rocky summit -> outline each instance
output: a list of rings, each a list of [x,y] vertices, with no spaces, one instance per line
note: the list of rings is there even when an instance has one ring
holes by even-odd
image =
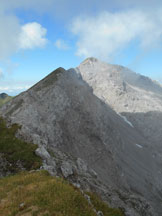
[[[47,170],[54,176],[61,175],[77,187],[84,190],[89,190],[97,193],[107,202],[113,207],[122,208],[126,216],[158,216],[162,215],[162,207],[161,203],[162,199],[162,174],[161,170],[162,164],[161,149],[162,99],[162,87],[157,83],[148,78],[135,73],[126,68],[116,65],[111,65],[100,61],[94,58],[88,58],[76,68],[67,70],[59,68],[50,74],[27,91],[22,93],[4,105],[0,110],[1,117],[5,118],[9,126],[16,123],[21,126],[16,136],[28,142],[39,145],[35,153],[43,159],[43,164],[42,168]]]
[[[117,113],[119,113],[132,123],[133,126],[140,131],[145,138],[155,145],[161,145],[162,135],[162,86],[158,83],[145,76],[136,73],[132,71],[127,68],[117,65],[113,65],[107,64],[98,60],[94,58],[89,58],[82,62],[75,70],[81,74],[83,79],[93,88],[94,94],[107,104],[111,106]]]

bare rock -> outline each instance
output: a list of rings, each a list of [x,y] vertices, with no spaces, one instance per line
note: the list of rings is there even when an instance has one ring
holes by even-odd
[[[72,166],[69,162],[65,161],[64,161],[61,166],[61,170],[64,177],[66,178],[71,175],[73,174],[73,170]]]
[[[35,152],[36,154],[37,155],[43,159],[44,160],[49,160],[50,159],[50,155],[46,149],[45,150],[44,146],[40,146],[42,147],[37,148]]]

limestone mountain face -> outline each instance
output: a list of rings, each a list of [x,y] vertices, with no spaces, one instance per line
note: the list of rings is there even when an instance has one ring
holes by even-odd
[[[22,126],[17,135],[21,138],[39,145],[35,153],[43,158],[43,168],[47,169],[53,175],[62,175],[78,187],[92,189],[98,193],[113,206],[124,208],[126,216],[149,216],[161,215],[162,211],[161,202],[162,176],[160,164],[155,160],[152,149],[150,148],[151,144],[133,123],[123,117],[126,107],[130,107],[130,105],[126,106],[125,102],[127,97],[125,95],[128,90],[132,91],[140,91],[135,89],[126,81],[119,79],[118,73],[114,66],[108,65],[92,58],[85,61],[76,69],[65,70],[60,68],[53,72],[27,91],[22,93],[0,109],[0,114],[7,120],[9,124],[17,123]],[[157,94],[156,104],[161,100],[161,87],[153,84],[151,94]],[[124,100],[118,101],[119,104],[123,101],[123,105],[114,106],[117,104],[117,93],[120,98],[120,90]],[[137,89],[144,84],[142,80]],[[132,97],[133,93],[129,93],[128,96]],[[139,92],[139,101],[142,93]],[[142,90],[148,92],[144,88]],[[123,113],[119,114],[115,111]],[[111,96],[112,100],[109,103]],[[109,68],[110,73],[107,72]]]
[[[93,88],[94,94],[106,103],[110,105],[116,112],[126,117],[129,122],[146,138],[154,145],[161,145],[162,135],[162,86],[149,78],[133,72],[127,68],[117,65],[113,65],[102,62],[94,58],[88,58],[83,62],[75,69],[89,85]]]

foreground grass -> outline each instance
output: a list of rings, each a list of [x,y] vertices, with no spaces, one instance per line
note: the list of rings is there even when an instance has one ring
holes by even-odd
[[[15,133],[16,133],[19,127],[19,126],[15,124],[10,127],[12,128],[7,128],[6,125],[5,121],[1,118],[0,119],[0,152],[3,156],[11,165],[11,166],[5,168],[12,172],[17,172],[20,164],[26,169],[28,170],[32,169],[36,169],[40,167],[41,163],[41,159],[37,156],[35,155],[35,151],[37,147],[37,145],[34,145],[30,143],[27,143],[15,137]]]
[[[84,197],[79,190],[68,184],[67,182],[60,178],[56,178],[49,176],[46,171],[38,171],[40,172],[27,173],[27,172],[4,178],[5,179],[0,179],[0,216],[96,216],[92,208]],[[105,216],[124,216],[119,210],[109,213],[109,209],[106,204],[101,204],[102,202],[95,195],[95,200],[94,204],[98,206],[99,210],[103,211]],[[96,203],[100,203],[99,205]]]

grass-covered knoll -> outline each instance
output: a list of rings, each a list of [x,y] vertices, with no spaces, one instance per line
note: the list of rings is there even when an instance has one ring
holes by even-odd
[[[3,216],[96,216],[91,206],[80,191],[69,184],[61,178],[56,178],[49,176],[46,171],[38,171],[40,172],[27,173],[27,172],[4,178],[5,179],[0,179],[0,215]],[[103,209],[102,208],[102,204],[100,204],[101,209],[98,210],[104,211],[104,215],[109,216],[121,216],[122,214],[116,212],[110,214],[106,212],[109,208],[106,209],[105,205],[103,203]],[[102,202],[95,197],[95,203]]]
[[[1,98],[0,96],[0,107],[12,99],[12,97],[11,96],[7,96],[3,98],[4,97]]]
[[[14,172],[18,171],[20,163],[23,167],[27,169],[27,170],[39,168],[41,164],[41,159],[37,156],[35,155],[35,151],[37,147],[38,146],[30,143],[27,143],[15,137],[15,134],[20,126],[16,125],[17,124],[12,125],[9,129],[6,125],[5,121],[0,117],[0,153],[4,155],[3,156],[12,166],[5,168],[12,172]]]

